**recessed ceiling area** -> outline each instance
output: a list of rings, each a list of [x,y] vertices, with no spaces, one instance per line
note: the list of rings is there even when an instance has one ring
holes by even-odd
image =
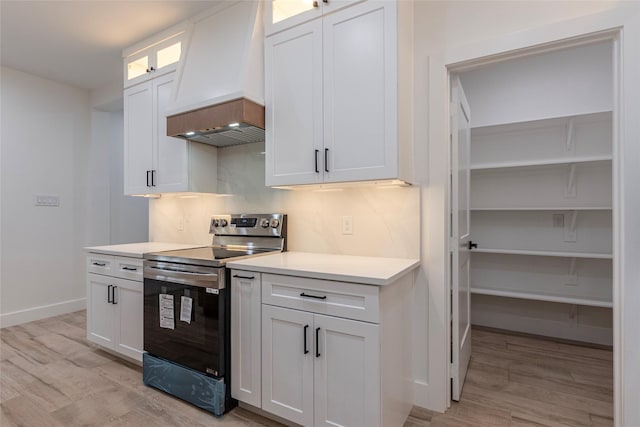
[[[96,89],[122,80],[122,50],[213,6],[216,1],[92,1],[88,0],[54,1],[0,0],[0,63],[4,66],[88,90]]]

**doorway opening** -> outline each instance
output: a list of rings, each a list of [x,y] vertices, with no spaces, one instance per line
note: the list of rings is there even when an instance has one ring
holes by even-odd
[[[450,68],[451,130],[450,230],[451,326],[451,396],[454,402],[464,398],[467,366],[471,366],[467,395],[485,398],[490,395],[512,401],[536,400],[544,416],[561,416],[554,412],[565,410],[576,417],[595,416],[613,422],[613,363],[615,292],[619,287],[615,264],[617,182],[614,178],[618,160],[616,134],[616,32],[494,58],[478,59]],[[508,378],[497,384],[495,378]]]

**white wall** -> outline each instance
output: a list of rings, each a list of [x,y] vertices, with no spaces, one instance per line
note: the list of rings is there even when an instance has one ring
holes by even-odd
[[[89,177],[93,190],[90,194],[89,208],[91,212],[90,217],[93,223],[89,226],[87,244],[91,246],[126,243],[143,242],[148,240],[148,202],[146,198],[124,196],[124,149],[123,140],[124,136],[122,102],[120,97],[119,104],[109,103],[109,111],[101,111],[94,107],[91,116],[91,124],[92,134],[90,156],[91,173]]]
[[[1,219],[2,239],[0,243],[2,256],[0,275],[2,282],[0,308],[2,326],[31,319],[84,308],[85,291],[83,246],[87,224],[88,186],[88,141],[90,137],[89,96],[87,91],[73,88],[7,68],[1,68],[0,101],[2,105],[1,128]],[[60,207],[36,207],[34,203],[36,194],[60,196]]]
[[[625,71],[627,88],[637,95],[625,97],[624,103],[629,115],[625,124],[626,141],[637,140],[640,133],[637,122],[638,106],[638,86],[631,76],[638,75],[640,34],[639,3],[610,1],[594,2],[553,1],[553,7],[547,2],[485,1],[431,2],[417,2],[415,12],[416,78],[428,79],[428,84],[416,95],[423,100],[416,103],[416,117],[429,118],[421,122],[416,120],[416,135],[428,137],[429,187],[426,191],[429,210],[422,219],[427,227],[427,250],[423,252],[423,262],[429,262],[428,329],[429,345],[424,358],[423,370],[417,370],[416,375],[425,385],[416,398],[417,404],[441,411],[448,406],[447,385],[449,381],[446,374],[448,337],[447,332],[448,281],[446,259],[447,218],[448,100],[447,63],[453,64],[467,54],[476,53],[478,57],[497,54],[532,44],[529,34],[517,32],[610,10],[625,10],[611,19],[603,15],[578,21],[569,26],[561,23],[548,31],[538,33],[539,44],[553,35],[558,39],[572,36],[581,28],[596,28],[600,22],[625,25]],[[635,262],[640,246],[638,232],[625,239],[619,259],[628,259],[624,272],[625,317],[622,330],[623,345],[616,357],[628,360],[625,366],[624,380],[623,410],[628,423],[640,419],[638,405],[633,403],[640,393],[640,371],[630,362],[640,349],[640,338],[630,330],[637,321],[637,309],[632,312],[631,307],[640,305],[640,291],[634,285],[640,281],[640,270]],[[640,191],[625,187],[623,196],[625,208],[621,215],[631,231],[637,229],[637,215],[633,216],[633,209],[639,209]],[[627,182],[638,182],[637,173],[630,170],[632,161],[625,155],[626,166],[624,175]],[[640,149],[628,143],[624,152],[635,156],[636,165]]]

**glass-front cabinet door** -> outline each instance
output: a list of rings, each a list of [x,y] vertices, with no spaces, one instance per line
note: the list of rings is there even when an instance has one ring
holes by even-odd
[[[271,0],[266,2],[265,17],[265,35],[269,35],[292,27],[316,18],[347,6],[360,2],[365,0]]]
[[[181,33],[138,51],[124,58],[124,88],[128,87],[174,70],[176,69],[182,53],[182,33]]]

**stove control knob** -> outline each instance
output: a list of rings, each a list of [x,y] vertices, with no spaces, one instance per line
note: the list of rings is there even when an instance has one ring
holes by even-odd
[[[273,228],[277,228],[278,227],[280,223],[278,219],[276,218],[272,218],[270,222],[270,226]]]
[[[268,228],[269,226],[269,219],[267,218],[262,218],[260,222],[260,226],[263,228]]]
[[[219,223],[220,227],[226,227],[228,225],[228,221],[225,219],[220,219]]]
[[[220,223],[218,219],[214,219],[213,221],[212,219],[212,223],[214,227],[218,227]]]

